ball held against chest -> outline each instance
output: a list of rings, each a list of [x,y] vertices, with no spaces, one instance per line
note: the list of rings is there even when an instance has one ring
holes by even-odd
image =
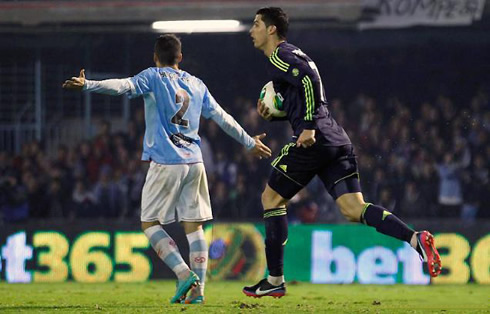
[[[283,117],[287,114],[283,107],[283,98],[280,94],[275,92],[272,81],[265,84],[261,91],[259,99],[262,100],[265,105],[273,117]]]

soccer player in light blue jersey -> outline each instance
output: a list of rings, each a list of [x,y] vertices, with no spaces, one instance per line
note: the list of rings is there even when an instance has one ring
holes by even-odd
[[[155,67],[151,67],[130,78],[95,81],[86,79],[82,69],[79,77],[74,77],[64,82],[63,88],[112,95],[119,95],[127,93],[129,97],[144,96],[146,128],[143,147],[142,160],[151,162],[142,193],[141,215],[142,229],[160,258],[172,269],[178,278],[177,291],[170,303],[204,303],[204,287],[208,258],[208,250],[202,227],[202,223],[212,219],[212,214],[207,180],[200,147],[199,126],[201,114],[204,118],[214,120],[226,133],[244,146],[254,155],[260,158],[271,157],[271,150],[260,141],[266,134],[252,137],[227,113],[221,108],[200,79],[180,69],[178,64],[182,61],[181,42],[175,35],[167,34],[159,37],[155,43],[154,54]],[[161,226],[176,221],[176,213],[186,233],[190,249],[190,268],[184,261],[175,243]],[[190,295],[186,298],[187,292],[192,289]]]

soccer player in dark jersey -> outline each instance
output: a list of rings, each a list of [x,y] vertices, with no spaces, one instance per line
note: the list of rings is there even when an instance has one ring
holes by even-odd
[[[434,244],[434,237],[427,231],[416,232],[383,207],[365,202],[361,192],[357,162],[353,146],[348,136],[342,127],[338,125],[329,112],[322,81],[315,63],[300,49],[286,41],[288,26],[288,17],[280,8],[268,7],[257,11],[250,33],[255,47],[263,52],[269,59],[268,70],[273,82],[275,91],[283,96],[283,108],[287,113],[286,119],[290,122],[294,132],[293,140],[282,149],[280,154],[272,163],[273,169],[262,196],[262,203],[264,210],[266,255],[269,276],[255,285],[242,289],[246,295],[257,297],[267,296],[280,297],[285,294],[283,267],[284,246],[288,238],[288,227],[286,205],[293,196],[309,183],[314,176],[318,175],[327,190],[335,200],[343,215],[351,222],[360,222],[373,227],[379,232],[407,242],[427,261],[430,275],[434,277],[441,272],[441,260]],[[260,99],[257,105],[258,112],[265,120],[278,120],[271,115]]]

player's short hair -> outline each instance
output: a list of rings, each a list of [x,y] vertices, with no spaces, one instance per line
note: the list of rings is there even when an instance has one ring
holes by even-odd
[[[266,26],[274,25],[277,29],[277,34],[280,39],[286,39],[286,37],[288,30],[289,23],[289,19],[287,15],[281,8],[277,7],[263,7],[256,12],[256,15],[261,15],[261,17]]]
[[[172,34],[165,34],[158,37],[155,43],[154,51],[159,61],[163,65],[174,65],[178,63],[179,54],[181,53],[181,47],[182,45],[180,39],[176,35]]]

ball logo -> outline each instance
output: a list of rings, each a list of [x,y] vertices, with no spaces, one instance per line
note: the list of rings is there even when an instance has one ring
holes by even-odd
[[[199,263],[203,263],[207,260],[206,259],[205,257],[195,257],[194,260],[194,262]]]

